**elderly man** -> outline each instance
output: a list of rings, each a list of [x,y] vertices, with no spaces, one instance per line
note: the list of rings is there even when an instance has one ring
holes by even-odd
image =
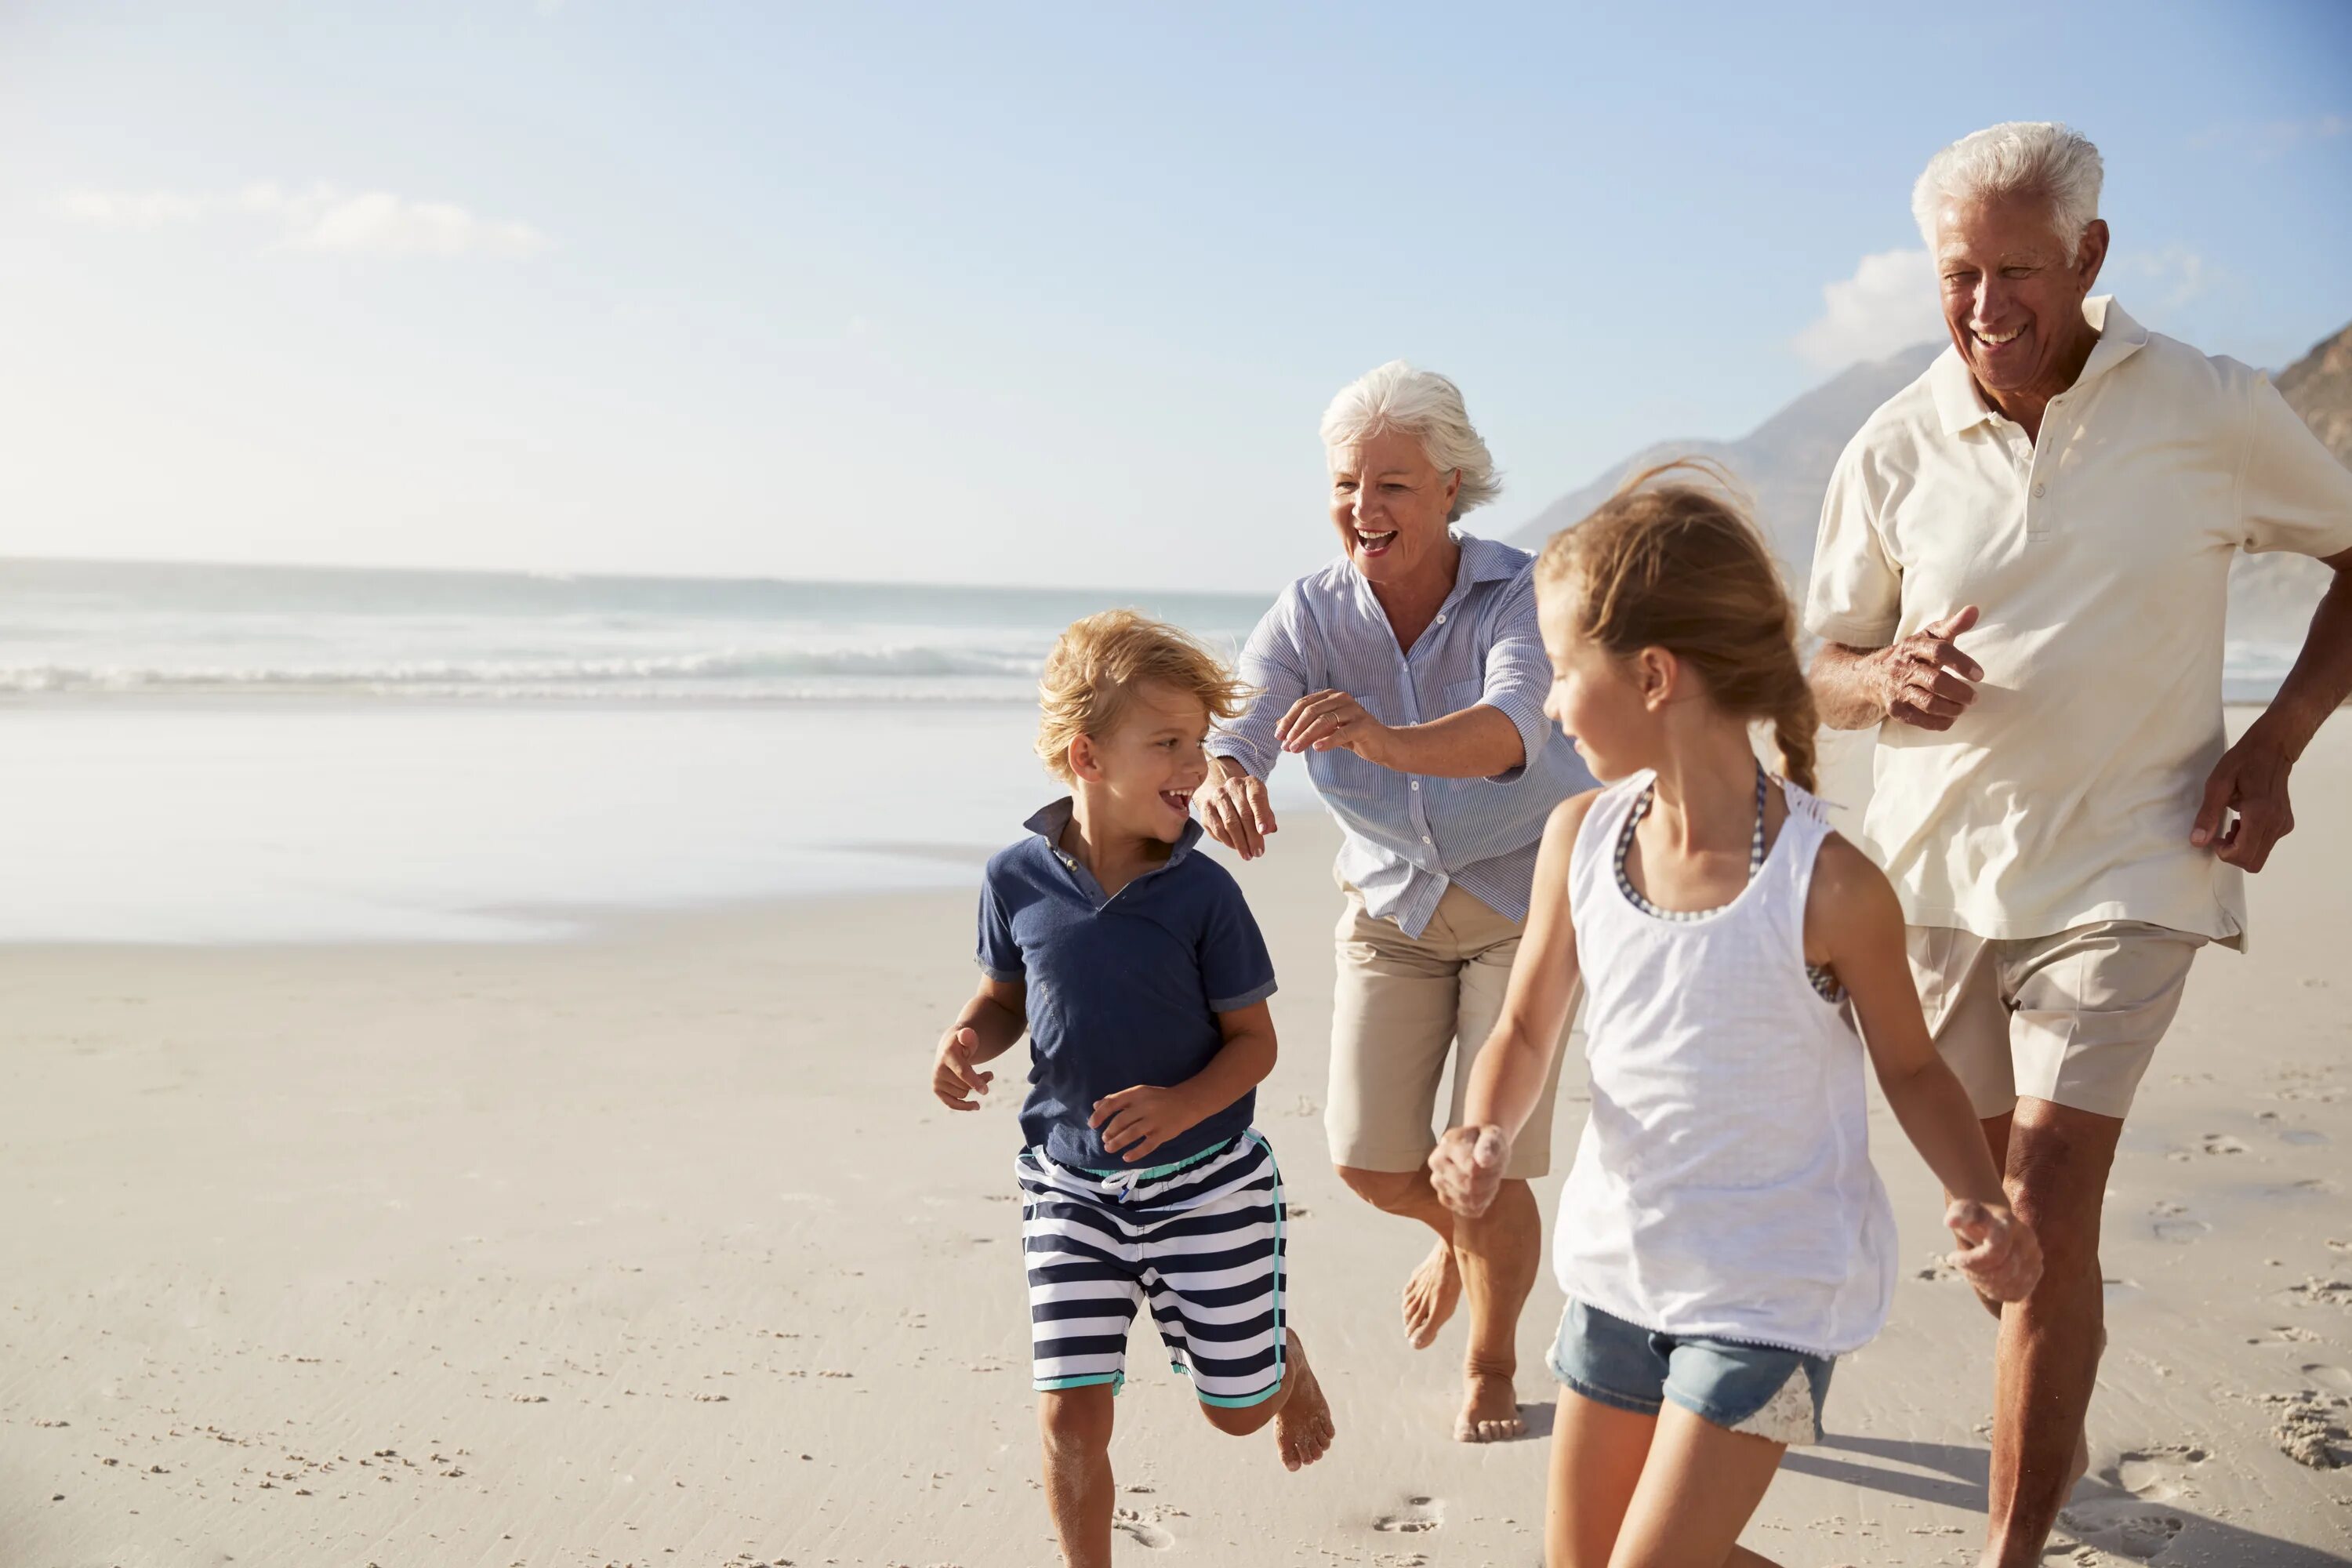
[[[1865,837],[1906,902],[1915,976],[1939,1047],[1969,1089],[2017,1206],[2041,1237],[2048,1267],[2034,1294],[2000,1314],[1987,1564],[2033,1564],[2061,1506],[2088,1461],[2082,1428],[2105,1339],[2097,1250],[2104,1186],[2126,1111],[2202,943],[2242,944],[2242,880],[2292,826],[2287,784],[2295,758],[2352,687],[2352,480],[2259,374],[2143,329],[2110,298],[2089,298],[2108,247],[2097,150],[2063,125],[2013,122],[1974,133],[1937,154],[1918,183],[1913,206],[1937,268],[1951,348],[1868,421],[1842,457],[1825,502],[1806,620],[1826,642],[1811,674],[1825,721],[1840,729],[1880,725]],[[2266,710],[2225,751],[2221,684],[2228,571],[2236,551],[2298,550],[2336,570],[2296,665]]]

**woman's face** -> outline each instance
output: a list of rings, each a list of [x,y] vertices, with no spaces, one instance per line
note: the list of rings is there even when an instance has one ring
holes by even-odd
[[[1356,444],[1328,448],[1331,516],[1348,556],[1366,580],[1375,584],[1402,583],[1442,566],[1450,574],[1447,520],[1459,487],[1459,472],[1434,468],[1416,437],[1392,430],[1381,432]]]

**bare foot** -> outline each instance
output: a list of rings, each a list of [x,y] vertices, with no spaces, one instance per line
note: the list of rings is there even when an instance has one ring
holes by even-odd
[[[1526,1425],[1519,1415],[1513,1379],[1498,1374],[1465,1372],[1465,1401],[1454,1434],[1458,1441],[1478,1443],[1510,1440],[1526,1435]]]
[[[1275,1420],[1278,1447],[1286,1468],[1296,1471],[1323,1457],[1336,1435],[1329,1406],[1307,1362],[1301,1342],[1295,1331],[1286,1331],[1286,1356],[1291,1389]]]
[[[1462,1291],[1461,1276],[1450,1244],[1441,1240],[1408,1279],[1402,1297],[1402,1317],[1410,1346],[1416,1349],[1427,1348],[1454,1311]]]

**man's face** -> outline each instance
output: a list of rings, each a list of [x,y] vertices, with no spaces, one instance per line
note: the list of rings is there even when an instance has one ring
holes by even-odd
[[[1938,214],[1936,255],[1943,314],[1953,342],[1979,385],[1991,394],[2062,392],[2071,358],[2089,331],[2082,308],[2096,279],[2108,242],[2105,222],[2095,220],[2072,247],[2057,231],[2049,201],[2034,195],[1948,203]]]

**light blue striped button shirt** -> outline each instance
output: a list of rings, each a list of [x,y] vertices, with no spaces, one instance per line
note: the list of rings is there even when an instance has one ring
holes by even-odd
[[[1298,697],[1321,689],[1346,690],[1384,725],[1423,723],[1484,702],[1508,716],[1520,731],[1527,761],[1494,778],[1439,778],[1394,773],[1339,748],[1304,754],[1310,779],[1345,831],[1338,870],[1362,896],[1368,911],[1418,937],[1454,882],[1511,920],[1526,919],[1538,842],[1552,806],[1595,783],[1568,742],[1540,711],[1552,676],[1538,629],[1529,552],[1456,531],[1461,555],[1454,589],[1409,653],[1403,653],[1370,587],[1345,557],[1290,584],[1257,625],[1240,656],[1240,675],[1264,692],[1246,714],[1213,732],[1206,748],[1213,755],[1231,756],[1263,780],[1281,754],[1275,727]]]

